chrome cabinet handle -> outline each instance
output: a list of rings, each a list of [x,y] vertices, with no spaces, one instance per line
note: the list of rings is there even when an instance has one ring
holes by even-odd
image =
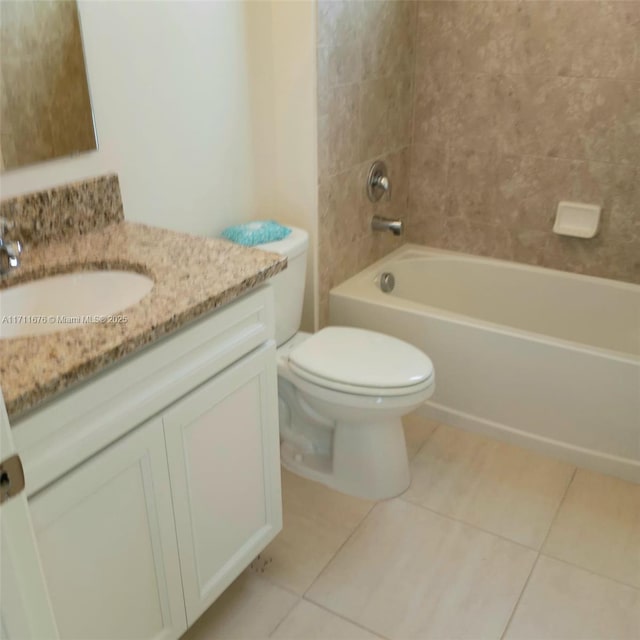
[[[24,473],[21,461],[19,455],[13,455],[0,463],[0,505],[10,498],[20,493],[25,488],[25,482]]]

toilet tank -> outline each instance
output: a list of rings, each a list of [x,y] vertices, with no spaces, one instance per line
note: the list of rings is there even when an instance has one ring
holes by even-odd
[[[281,254],[286,256],[288,260],[287,268],[269,280],[274,289],[275,307],[276,340],[278,347],[291,338],[300,329],[304,293],[308,243],[308,234],[305,230],[293,227],[289,227],[292,231],[287,237],[282,240],[256,246],[255,248],[270,252]]]

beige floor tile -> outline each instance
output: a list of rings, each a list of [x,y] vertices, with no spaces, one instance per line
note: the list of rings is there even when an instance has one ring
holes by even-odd
[[[270,634],[294,606],[298,599],[291,593],[249,572],[244,572],[201,617],[191,629],[183,636],[181,640],[260,640],[268,638]]]
[[[538,640],[637,640],[640,636],[640,591],[620,584],[559,561],[541,555],[505,635],[505,639]]]
[[[572,466],[518,447],[446,426],[439,426],[411,463],[412,484],[402,498],[477,526],[533,548],[540,549],[574,470]]]
[[[413,459],[423,445],[436,429],[437,423],[421,416],[416,413],[410,413],[402,419],[405,435],[409,460]]]
[[[264,568],[264,576],[299,594],[303,594],[372,507],[372,502],[348,496],[283,470],[283,530],[261,555],[266,561],[271,560]]]
[[[640,588],[640,485],[635,484],[597,473],[579,469],[576,474],[559,511],[544,548],[544,553],[583,567],[601,575],[621,581]]]
[[[309,602],[301,600],[270,637],[282,640],[375,640],[379,637],[347,621],[342,619]]]
[[[377,505],[307,593],[308,598],[386,637],[410,639],[500,638],[536,558],[535,552],[462,523],[454,521],[402,500],[391,500]]]

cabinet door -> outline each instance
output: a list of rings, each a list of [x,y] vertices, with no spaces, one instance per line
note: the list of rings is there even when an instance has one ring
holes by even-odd
[[[161,421],[158,417],[96,455],[29,500],[42,564],[60,636],[64,639],[175,639],[186,628],[165,447]]]
[[[163,415],[164,421],[188,624],[192,624],[282,528],[277,407],[277,378],[275,360],[275,347],[272,342],[246,357],[185,397]]]
[[[15,465],[15,448],[2,393],[0,388],[0,459],[2,466],[0,483],[0,639],[5,640],[29,640],[33,638],[45,638],[55,640],[58,636],[52,609],[38,553],[32,521],[22,480],[21,465]]]

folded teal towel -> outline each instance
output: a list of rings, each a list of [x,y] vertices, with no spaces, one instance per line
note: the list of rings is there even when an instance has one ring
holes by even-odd
[[[291,229],[280,224],[274,221],[257,221],[229,227],[222,232],[222,237],[238,244],[246,246],[253,246],[280,240],[286,237],[291,233]]]

